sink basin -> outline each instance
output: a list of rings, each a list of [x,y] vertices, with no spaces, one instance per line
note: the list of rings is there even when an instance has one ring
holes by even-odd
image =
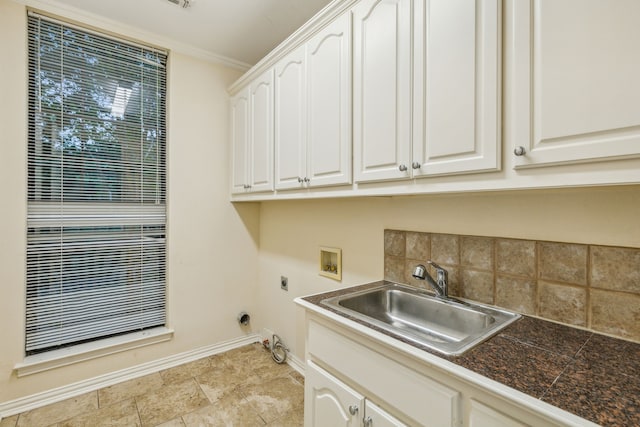
[[[390,283],[385,285],[336,297],[325,299],[321,303],[349,316],[356,318],[447,355],[460,355],[493,335],[519,318],[518,314],[480,304],[451,299],[441,299],[411,287]]]

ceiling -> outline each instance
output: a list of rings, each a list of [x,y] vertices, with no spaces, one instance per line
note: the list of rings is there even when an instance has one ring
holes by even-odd
[[[331,0],[191,0],[187,9],[166,0],[58,0],[59,3],[127,25],[143,31],[157,34],[213,54],[251,65],[256,63],[327,4]]]

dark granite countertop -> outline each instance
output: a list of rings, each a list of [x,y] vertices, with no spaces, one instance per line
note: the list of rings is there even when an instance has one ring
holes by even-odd
[[[600,335],[595,333],[527,316],[523,317],[493,337],[460,356],[447,356],[339,312],[320,303],[324,299],[359,290],[382,285],[382,281],[302,298],[307,302],[316,305],[430,353],[588,420],[604,426],[640,426],[640,344]]]

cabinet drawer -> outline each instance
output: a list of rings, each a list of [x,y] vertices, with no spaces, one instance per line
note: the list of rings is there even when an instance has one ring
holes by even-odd
[[[354,341],[341,334],[313,321],[309,321],[308,350],[310,358],[323,362],[324,365],[362,387],[365,394],[372,394],[421,425],[446,426],[461,426],[461,397],[459,392],[416,372],[384,355]]]

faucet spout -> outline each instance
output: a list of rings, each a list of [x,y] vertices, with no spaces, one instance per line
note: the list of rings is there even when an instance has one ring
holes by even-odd
[[[436,280],[431,276],[425,266],[419,263],[414,269],[412,276],[420,280],[425,280],[434,290],[438,298],[448,298],[448,271],[429,259],[428,264],[432,266],[436,271]]]

